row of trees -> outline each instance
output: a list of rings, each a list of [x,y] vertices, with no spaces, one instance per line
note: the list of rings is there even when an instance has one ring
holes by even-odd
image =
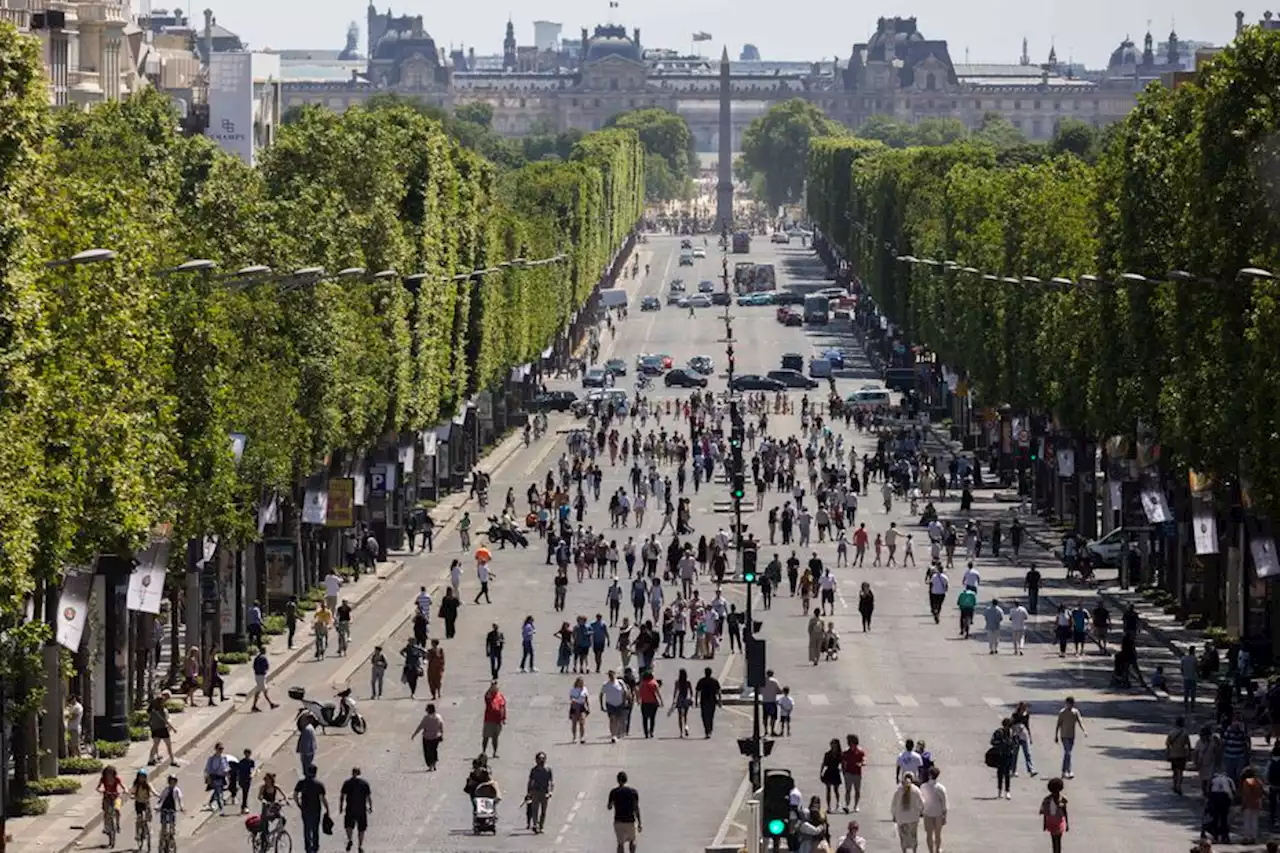
[[[265,493],[286,494],[334,454],[361,452],[396,432],[429,427],[454,413],[473,392],[500,383],[513,365],[535,360],[585,299],[643,212],[644,152],[633,130],[611,129],[577,139],[563,160],[503,169],[451,138],[440,123],[407,104],[388,103],[338,116],[321,108],[301,110],[252,169],[201,138],[184,138],[168,99],[152,91],[86,112],[49,110],[39,43],[0,23],[0,434],[0,631],[12,654],[0,654],[0,682],[34,688],[10,699],[10,711],[31,711],[40,700],[37,651],[47,628],[23,617],[25,603],[56,587],[65,566],[89,564],[97,554],[132,554],[157,525],[169,525],[175,542],[214,534],[233,548],[255,538],[254,508]],[[283,272],[317,265],[331,274],[236,278],[229,272],[255,263]],[[113,250],[115,259],[93,264],[56,264],[90,247]],[[192,257],[214,260],[217,270],[174,270]],[[247,436],[239,463],[230,451],[230,432]],[[564,261],[529,268],[509,261],[560,256]],[[471,271],[501,265],[500,271],[477,278]]]
[[[882,311],[947,363],[966,372],[982,403],[1053,413],[1061,425],[1082,435],[1132,434],[1138,421],[1153,428],[1178,465],[1222,478],[1243,477],[1255,505],[1272,518],[1280,514],[1280,285],[1267,271],[1280,273],[1280,221],[1277,217],[1280,111],[1271,95],[1280,79],[1280,34],[1249,28],[1190,83],[1171,90],[1153,84],[1129,116],[1102,138],[1096,164],[1066,152],[1029,162],[1009,161],[994,146],[966,140],[931,148],[896,148],[856,138],[821,139],[809,147],[809,214],[850,262]]]
[[[742,156],[736,166],[739,177],[752,185],[756,195],[773,206],[800,201],[805,187],[807,154],[812,140],[831,138],[876,141],[889,148],[938,147],[968,142],[994,150],[1002,164],[1036,163],[1063,153],[1071,153],[1093,163],[1101,147],[1100,131],[1074,118],[1061,121],[1049,143],[1030,143],[1018,128],[1000,113],[987,113],[972,132],[961,120],[953,118],[931,118],[912,124],[887,116],[873,115],[853,132],[827,117],[817,105],[798,97],[776,105],[749,125],[744,134]]]

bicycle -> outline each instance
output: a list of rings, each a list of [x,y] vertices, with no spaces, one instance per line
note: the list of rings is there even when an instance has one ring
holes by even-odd
[[[327,629],[316,629],[315,634],[315,655],[316,659],[320,659],[324,658],[327,650]]]
[[[151,850],[151,827],[152,813],[149,808],[137,815],[135,823],[135,832],[136,850],[140,853]]]
[[[277,805],[270,809],[267,819],[269,825],[264,833],[256,822],[246,822],[246,827],[249,828],[251,849],[252,853],[292,853],[292,838],[285,827],[286,821],[280,812],[281,806]]]
[[[169,810],[161,810],[161,824],[158,853],[176,853],[177,849],[175,832],[176,828],[176,812]]]
[[[104,829],[108,839],[108,848],[114,848],[120,827],[120,811],[118,798],[103,797]]]
[[[349,624],[340,622],[337,626],[337,651],[338,655],[343,656],[347,653],[350,629]]]

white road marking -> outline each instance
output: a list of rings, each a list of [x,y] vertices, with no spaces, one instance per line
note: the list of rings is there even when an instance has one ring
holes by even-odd
[[[895,698],[899,705],[906,707],[918,707],[918,702],[912,695],[896,695]]]
[[[863,707],[873,707],[875,704],[874,700],[870,697],[866,695],[855,695],[853,699],[856,705]]]
[[[989,706],[995,708],[1000,708],[1004,707],[1006,703],[1001,699],[997,697],[983,697],[983,701]]]
[[[809,694],[808,699],[811,705],[818,706],[827,706],[831,704],[828,698],[825,694]]]
[[[569,811],[555,841],[556,846],[562,845],[565,836],[571,827],[571,825],[586,796],[586,791],[580,791]]]
[[[952,697],[941,697],[939,701],[944,707],[953,708],[959,708],[962,704],[958,698]]]
[[[887,720],[894,734],[895,740],[900,743],[904,741],[904,737],[892,715],[887,715]]]

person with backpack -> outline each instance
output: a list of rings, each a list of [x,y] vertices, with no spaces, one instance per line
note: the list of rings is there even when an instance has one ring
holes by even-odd
[[[997,798],[1011,799],[1011,777],[1015,768],[1019,746],[1013,731],[1013,722],[1011,718],[1004,718],[1000,727],[993,732],[985,758],[986,765],[996,770],[997,786]]]
[[[977,593],[972,589],[966,588],[957,596],[957,605],[960,611],[960,636],[967,639],[970,633],[970,628],[972,624],[977,602]]]
[[[1053,778],[1048,783],[1048,794],[1042,801],[1039,812],[1042,817],[1044,830],[1050,834],[1052,853],[1061,853],[1062,836],[1068,831],[1067,799],[1061,795],[1065,784],[1060,778]]]
[[[1181,716],[1176,718],[1174,727],[1166,737],[1166,754],[1171,766],[1172,776],[1172,790],[1176,795],[1183,796],[1183,779],[1187,763],[1193,748],[1192,740],[1185,726],[1185,719]]]

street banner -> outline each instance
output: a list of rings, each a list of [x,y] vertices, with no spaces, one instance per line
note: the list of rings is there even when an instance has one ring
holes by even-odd
[[[324,524],[329,527],[346,528],[354,526],[354,512],[355,480],[351,478],[333,478],[328,481],[327,512]]]
[[[416,450],[414,442],[410,442],[399,446],[398,451],[398,457],[401,468],[407,474],[411,475],[414,470],[416,459]],[[492,405],[490,402],[489,409],[489,421],[492,425]]]
[[[361,469],[353,473],[354,491],[354,505],[358,507],[365,506],[366,502],[367,480],[365,472]]]
[[[1250,550],[1257,578],[1263,579],[1280,575],[1280,560],[1276,553],[1276,541],[1270,525],[1265,519],[1247,516],[1246,521]]]
[[[268,596],[273,599],[283,599],[295,593],[294,578],[297,561],[297,553],[295,543],[289,539],[268,539],[263,542],[264,565],[265,563]]]
[[[1067,447],[1058,451],[1057,456],[1057,463],[1058,475],[1062,478],[1072,478],[1075,474],[1075,449]]]
[[[1191,495],[1193,530],[1196,554],[1200,556],[1219,553],[1219,540],[1213,501],[1213,482],[1211,478],[1191,470],[1188,475]]]
[[[258,531],[261,536],[267,526],[279,523],[279,497],[274,493],[260,501],[258,509]]]
[[[87,620],[89,601],[96,566],[91,566],[66,567],[60,593],[56,637],[57,643],[72,652],[78,652]]]
[[[1173,519],[1167,500],[1157,476],[1153,474],[1146,474],[1141,478],[1140,487],[1140,498],[1145,516],[1150,524],[1162,524]]]
[[[327,514],[327,490],[306,489],[302,517],[303,524],[324,525]]]
[[[130,575],[127,597],[127,610],[152,614],[159,614],[164,595],[165,578],[169,554],[169,539],[157,539],[146,549],[135,554],[136,565]]]
[[[247,441],[247,437],[244,433],[234,432],[230,432],[229,437],[232,454],[237,463],[241,462]]]

